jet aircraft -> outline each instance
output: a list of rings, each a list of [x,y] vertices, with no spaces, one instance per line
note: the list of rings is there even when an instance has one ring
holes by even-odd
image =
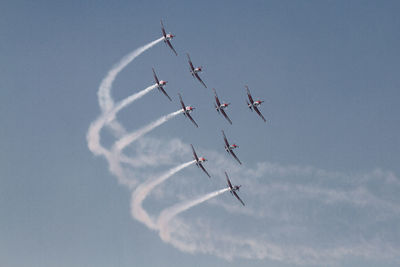
[[[201,157],[199,158],[196,153],[192,144],[191,145],[191,146],[194,158],[196,161],[196,165],[204,171],[209,178],[211,177],[208,172],[207,172],[202,164],[203,162],[208,161],[203,157]]]
[[[221,103],[215,89],[213,88],[216,103],[214,103],[215,108],[217,112],[222,114],[228,121],[231,125],[233,123],[227,115],[224,109],[225,109],[231,104],[229,103]]]
[[[160,80],[160,82],[155,72],[154,68],[152,68],[153,72],[154,79],[157,85],[158,90],[162,92],[171,102],[172,100],[166,92],[163,87],[167,84],[167,81]]]
[[[196,127],[198,127],[197,123],[194,120],[190,114],[195,108],[191,106],[185,106],[185,105],[182,99],[182,96],[178,93],[180,100],[180,101],[182,108],[183,115],[189,118]]]
[[[170,41],[172,39],[175,37],[173,34],[169,33],[167,34],[165,30],[165,28],[161,19],[160,23],[161,21],[161,26],[162,34],[164,38],[164,43],[166,43],[176,55],[177,57],[177,53],[173,47]]]
[[[228,186],[231,194],[237,198],[241,203],[244,207],[245,205],[244,203],[237,194],[236,191],[240,191],[239,190],[241,186],[242,185],[238,185],[232,186],[232,185],[226,172],[225,172],[227,183]]]
[[[190,68],[190,73],[191,73],[193,77],[197,78],[199,82],[201,82],[206,89],[207,87],[198,74],[198,72],[201,72],[202,71],[202,67],[201,66],[199,67],[194,68],[196,67],[194,67],[190,57],[188,53],[185,55],[187,55],[188,61]]]
[[[238,148],[239,146],[235,144],[230,145],[227,139],[223,130],[222,131],[223,137],[225,145],[223,146],[225,146],[225,150],[230,154],[237,160],[239,164],[242,164],[236,155],[233,151],[233,149]]]
[[[255,101],[254,101],[250,93],[248,86],[246,84],[245,88],[246,87],[248,98],[250,102],[250,103],[246,101],[247,105],[249,108],[249,109],[253,111],[253,108],[259,116],[266,122],[266,120],[259,110],[258,108],[259,104],[260,106],[264,101],[259,100]]]

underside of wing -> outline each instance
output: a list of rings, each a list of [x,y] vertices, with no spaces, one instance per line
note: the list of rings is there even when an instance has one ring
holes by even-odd
[[[194,67],[190,58],[189,54],[187,52],[186,56],[187,55],[188,60],[191,70],[194,71]]]
[[[198,127],[197,123],[196,123],[189,113],[186,113],[186,115],[193,123],[196,127]]]
[[[233,195],[241,202],[244,207],[245,205],[243,201],[242,201],[235,191],[233,191]]]
[[[172,101],[172,100],[168,94],[166,92],[163,87],[159,86],[159,88],[167,98],[171,101]]]
[[[184,112],[186,111],[186,108],[183,101],[180,93],[178,93],[178,94],[180,101],[182,107]]]
[[[221,112],[226,119],[227,119],[230,124],[232,124],[232,122],[224,110],[225,109],[221,109]]]
[[[198,160],[199,160],[197,155],[192,144],[191,143],[191,147],[192,149],[193,155],[196,161],[198,162]]]
[[[257,113],[264,121],[265,123],[266,121],[266,120],[259,110],[256,106],[253,106],[253,108]]]
[[[154,68],[152,68],[154,79],[157,84],[158,85],[159,85],[159,81],[156,75]]]
[[[168,39],[166,42],[167,44],[172,50],[175,54],[177,57],[177,53],[173,47],[170,41]]]
[[[226,172],[225,173],[227,182],[230,189],[234,188],[233,187]]]
[[[206,173],[209,178],[211,177],[209,173],[208,173],[202,164],[200,163],[199,165],[202,170]]]
[[[164,37],[165,39],[166,37],[166,32],[162,21],[160,21],[161,23],[162,33]]]
[[[229,148],[229,143],[223,130],[221,130],[222,132],[224,141],[227,148]]]
[[[242,164],[236,155],[232,150],[230,150],[230,154],[237,160],[239,164]]]
[[[214,93],[216,102],[218,107],[222,106],[221,105],[220,101],[219,100],[218,96],[215,89],[213,88]]]
[[[199,73],[196,73],[194,74],[197,79],[202,83],[205,88],[207,88],[207,87],[198,74]]]
[[[247,91],[248,97],[250,101],[251,104],[255,103],[254,102],[250,92],[248,86],[245,86]]]

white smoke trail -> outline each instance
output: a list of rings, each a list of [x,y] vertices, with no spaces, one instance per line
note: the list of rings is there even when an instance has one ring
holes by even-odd
[[[155,121],[152,122],[146,126],[130,134],[126,135],[120,139],[114,144],[113,149],[117,153],[121,152],[123,149],[136,140],[145,134],[151,131],[155,128],[166,122],[182,112],[182,109],[179,110],[171,113],[164,116],[163,116]]]
[[[376,259],[399,259],[399,233],[396,229],[399,221],[399,206],[400,200],[397,193],[400,185],[396,175],[378,170],[361,179],[357,176],[340,174],[304,167],[285,166],[267,163],[258,163],[258,169],[237,169],[238,176],[248,176],[256,178],[246,180],[246,186],[252,194],[253,208],[249,205],[244,209],[233,209],[232,205],[217,201],[209,203],[221,207],[233,215],[237,213],[244,214],[252,223],[256,221],[258,227],[252,227],[243,233],[231,232],[226,226],[217,228],[215,223],[218,218],[203,218],[176,218],[180,213],[211,198],[228,190],[220,190],[194,200],[180,203],[162,211],[159,217],[151,218],[141,205],[157,184],[150,186],[157,181],[163,182],[174,174],[167,175],[171,170],[156,180],[145,183],[148,187],[142,186],[142,192],[132,196],[132,215],[137,212],[141,216],[152,223],[151,229],[159,229],[160,237],[182,251],[210,254],[229,260],[236,258],[251,259],[265,259],[302,264],[326,264],[327,259],[334,262],[349,256]],[[117,176],[118,181],[133,188],[132,176],[139,176],[138,170],[148,162],[160,166],[159,155],[145,155],[143,160],[128,157],[119,153],[127,146],[154,128],[145,127],[134,133],[121,138],[120,149],[107,150],[100,144],[100,133],[104,125],[110,126],[114,133],[124,133],[124,128],[115,119],[118,111],[134,101],[133,95],[114,105],[111,95],[112,84],[117,75],[136,57],[163,39],[161,38],[135,50],[125,57],[111,69],[101,83],[98,93],[98,101],[104,117],[98,119],[90,125],[87,135],[89,149],[96,155],[104,155],[108,162],[110,171]],[[182,154],[170,149],[161,155],[177,161],[175,156]],[[130,173],[121,162],[128,163],[135,171]],[[211,160],[221,170],[221,159]],[[360,216],[352,216],[352,222],[347,219],[352,211]],[[143,155],[143,149],[139,147],[136,151],[138,155]],[[267,219],[269,227],[261,228]],[[157,151],[161,147],[155,146],[153,151]],[[149,175],[147,168],[143,176]],[[265,233],[260,236],[260,229]]]
[[[105,126],[104,125],[114,120],[118,112],[122,109],[145,95],[155,88],[156,88],[156,85],[152,85],[124,99],[114,106],[109,112],[103,113],[90,125],[87,135],[87,140],[89,149],[93,154],[98,155],[104,155],[109,163],[109,167],[110,171],[118,177],[119,182],[123,184],[130,185],[132,181],[127,179],[123,170],[119,163],[120,156],[108,150],[101,145],[100,138],[101,129]],[[118,133],[122,133],[121,129]]]
[[[173,175],[194,163],[195,163],[195,160],[185,163],[171,169],[161,176],[156,179],[140,184],[133,193],[131,201],[131,213],[134,218],[143,223],[147,226],[152,229],[157,229],[157,225],[154,220],[150,218],[149,214],[143,209],[142,204],[145,199],[150,192],[158,185],[162,183]]]
[[[162,240],[166,242],[171,242],[170,236],[170,232],[168,230],[168,223],[172,218],[176,216],[180,213],[185,211],[210,199],[215,197],[229,190],[229,188],[225,188],[220,190],[209,193],[196,199],[182,202],[175,205],[162,211],[158,219],[157,224],[159,230],[159,234]]]
[[[100,142],[100,132],[104,125],[109,122],[113,120],[118,112],[123,108],[142,97],[156,87],[156,85],[152,85],[137,93],[133,94],[119,102],[116,106],[112,108],[109,112],[101,114],[98,119],[95,120],[90,126],[87,135],[88,146],[91,151],[96,155],[106,155],[110,152],[102,146]]]
[[[148,93],[152,90],[156,88],[158,86],[155,84],[148,87],[137,93],[130,95],[132,96],[127,97],[119,102],[120,103],[117,103],[113,109],[105,115],[107,118],[106,124],[107,123],[108,123],[115,119],[116,114],[121,110],[133,102],[139,99]]]
[[[103,113],[108,111],[112,109],[114,105],[114,102],[111,96],[111,92],[112,84],[118,74],[133,60],[138,56],[147,50],[163,40],[163,37],[162,37],[150,43],[136,49],[124,57],[116,64],[113,67],[102,81],[99,88],[98,93],[98,99],[100,107]]]

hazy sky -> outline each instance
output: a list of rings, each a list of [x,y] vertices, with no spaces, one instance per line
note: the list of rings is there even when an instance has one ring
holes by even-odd
[[[297,265],[338,266],[398,266],[400,255],[400,166],[399,162],[400,140],[400,75],[400,22],[398,1],[247,1],[197,1],[190,4],[186,1],[17,1],[0,2],[0,120],[2,124],[0,135],[0,265],[9,267],[34,266],[289,266]],[[89,127],[101,114],[97,93],[102,81],[113,66],[132,51],[161,37],[160,18],[168,31],[176,35],[172,42],[178,53],[177,58],[162,41],[135,59],[121,71],[112,83],[111,94],[115,103],[154,84],[151,68],[155,68],[160,79],[168,80],[167,92],[173,99],[172,103],[155,89],[120,111],[116,118],[129,135],[161,117],[179,109],[177,93],[181,93],[187,105],[196,106],[193,117],[200,126],[196,128],[181,113],[123,149],[128,161],[120,166],[131,186],[123,182],[104,155],[94,155],[88,147],[87,136]],[[181,213],[159,228],[151,229],[138,219],[134,190],[163,177],[173,168],[191,160],[190,143],[209,160],[205,166],[212,176],[211,180],[195,166],[188,166],[153,188],[143,203],[144,210],[154,222],[194,199],[225,187],[224,171],[228,171],[233,183],[243,185],[239,193],[247,206],[244,207],[227,192]],[[266,124],[246,107],[246,83],[255,98],[266,100],[260,108],[267,120]],[[214,111],[212,87],[216,89],[221,99],[232,104],[227,111],[233,126]],[[223,149],[221,130],[240,147],[235,151],[244,165],[238,165]],[[102,145],[108,150],[125,133],[112,131],[107,126],[100,131]],[[209,88],[204,87],[189,74],[185,53],[189,52],[195,66],[202,65],[205,70],[200,75]]]

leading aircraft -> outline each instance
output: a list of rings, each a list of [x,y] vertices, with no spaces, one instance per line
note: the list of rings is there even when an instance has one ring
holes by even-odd
[[[202,67],[201,66],[199,67],[194,68],[193,64],[190,57],[188,53],[185,55],[187,55],[188,61],[190,68],[190,73],[191,73],[193,77],[197,78],[199,82],[200,81],[202,83],[205,88],[207,88],[207,87],[198,74],[198,72],[201,72],[202,71]]]
[[[213,88],[214,93],[215,97],[216,104],[214,104],[215,108],[217,112],[222,114],[228,121],[231,125],[233,123],[227,115],[224,109],[228,107],[231,104],[229,103],[221,103],[219,99],[215,89]]]
[[[195,108],[191,106],[185,106],[185,105],[180,94],[178,93],[180,100],[180,101],[182,108],[183,115],[189,118],[193,123],[197,128],[198,126],[197,124],[191,116],[190,114]]]
[[[171,102],[172,100],[166,92],[163,87],[167,84],[167,81],[162,81],[164,80],[159,81],[159,79],[158,79],[156,74],[154,68],[152,68],[154,79],[157,85],[158,90],[162,92]]]
[[[248,104],[249,109],[253,111],[253,108],[259,116],[266,122],[266,120],[257,107],[263,103],[264,101],[259,100],[255,101],[253,99],[250,93],[248,86],[246,84],[245,88],[246,86],[247,93],[250,103],[246,100],[247,106]]]
[[[233,149],[238,148],[239,146],[235,144],[230,145],[227,139],[223,130],[222,131],[223,137],[225,144],[225,150],[230,154],[237,160],[239,164],[242,164],[233,151]]]
[[[237,194],[236,191],[240,191],[239,190],[241,186],[242,185],[238,185],[232,186],[232,185],[226,172],[225,172],[227,183],[228,186],[231,194],[237,198],[241,203],[244,207],[245,205],[244,203]]]
[[[207,172],[202,164],[203,162],[208,161],[203,157],[201,157],[199,158],[196,153],[192,144],[191,145],[191,146],[194,158],[196,161],[196,165],[200,168],[206,173],[209,178],[211,177],[208,172]]]
[[[172,39],[175,37],[173,34],[169,33],[167,34],[165,30],[165,28],[161,19],[161,24],[162,34],[164,38],[164,43],[166,43],[176,55],[177,57],[177,53],[173,47],[170,41]]]

